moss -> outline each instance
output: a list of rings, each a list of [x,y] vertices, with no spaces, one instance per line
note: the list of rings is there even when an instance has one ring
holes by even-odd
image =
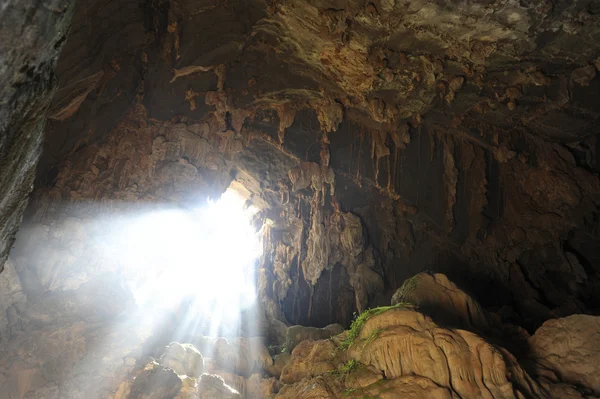
[[[349,330],[345,339],[340,344],[338,348],[341,350],[345,350],[349,348],[355,342],[359,335],[364,325],[369,318],[383,313],[389,310],[398,308],[402,308],[407,307],[412,305],[402,302],[395,305],[389,306],[380,307],[367,310],[361,314],[352,322]],[[376,334],[378,335],[381,331]],[[377,337],[375,336],[373,339]]]
[[[327,372],[328,375],[339,375],[341,376],[346,375],[359,368],[362,364],[354,359],[350,359],[346,364],[344,364],[341,368]]]
[[[418,285],[419,275],[417,274],[405,280],[402,285],[399,289],[400,292],[398,297],[400,300],[404,300],[416,289]]]
[[[353,359],[351,359],[342,367],[341,372],[343,374],[347,374],[357,369],[360,365],[360,363]]]
[[[376,339],[377,339],[379,335],[383,332],[383,329],[374,329],[365,340],[364,343],[365,346],[371,343]]]

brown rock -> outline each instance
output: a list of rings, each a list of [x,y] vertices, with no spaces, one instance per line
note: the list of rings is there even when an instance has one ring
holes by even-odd
[[[191,344],[182,344],[175,342],[169,345],[163,356],[159,359],[159,363],[164,366],[173,369],[179,376],[199,377],[203,372],[203,358],[200,352]]]
[[[203,374],[200,378],[198,390],[199,399],[242,399],[240,393],[226,384],[221,376],[209,374]]]
[[[551,371],[561,381],[590,389],[595,395],[600,395],[600,317],[585,315],[573,315],[564,318],[549,320],[540,327],[530,339],[531,357],[536,363],[538,368],[537,373],[546,374],[545,370]]]
[[[291,353],[296,346],[301,342],[305,340],[318,340],[327,339],[335,335],[341,334],[344,330],[342,326],[338,324],[333,324],[323,328],[307,327],[298,325],[289,327],[286,332],[286,338],[285,345],[286,351]]]
[[[577,69],[573,71],[571,75],[571,79],[576,83],[581,86],[589,86],[591,80],[595,78],[596,73],[596,69],[594,65],[588,65]]]
[[[267,349],[259,338],[237,338],[230,341],[224,338],[219,338],[214,345],[214,362],[223,369],[233,371],[242,376],[248,377],[256,370],[266,369],[274,363]]]
[[[321,375],[336,369],[334,363],[334,359],[336,354],[334,342],[328,340],[321,340],[317,341],[302,341],[292,352],[290,361],[283,367],[280,380],[284,383],[294,383],[303,379]]]

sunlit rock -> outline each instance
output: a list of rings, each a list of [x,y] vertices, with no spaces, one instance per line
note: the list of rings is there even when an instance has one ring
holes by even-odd
[[[163,356],[159,359],[159,363],[164,366],[172,369],[179,375],[185,375],[191,377],[199,377],[203,372],[203,356],[195,347],[189,344],[182,344],[175,342],[169,345]]]
[[[133,399],[162,399],[170,397],[175,397],[180,391],[183,385],[181,380],[177,374],[172,370],[154,363],[149,365],[139,374],[138,374],[132,384],[128,398]]]
[[[288,384],[297,382],[305,378],[309,378],[321,375],[336,369],[336,364],[334,360],[336,355],[336,346],[332,341],[325,339],[326,340],[310,341],[306,340],[301,342],[294,349],[291,354],[291,358],[287,364],[282,369],[280,380],[284,383]]]
[[[214,352],[213,359],[218,366],[224,369],[233,371],[242,376],[250,376],[254,370],[259,370],[264,369],[272,365],[273,361],[269,352],[260,339],[237,338],[231,341],[224,338],[219,338],[214,345]]]
[[[199,386],[199,399],[241,399],[242,397],[239,392],[225,384],[223,378],[217,375],[204,374],[200,377]]]
[[[456,396],[468,398],[482,397],[503,398],[544,397],[546,393],[523,369],[512,355],[501,347],[494,346],[475,334],[466,331],[441,328],[430,319],[409,307],[394,306],[371,310],[356,322],[350,331],[333,340],[303,341],[293,350],[291,362],[285,366],[280,379],[289,385],[280,390],[280,397],[292,397],[312,386],[325,392],[311,397],[336,397],[347,394],[351,397],[368,394],[380,397],[412,393],[414,397],[425,398],[433,397],[448,398]]]

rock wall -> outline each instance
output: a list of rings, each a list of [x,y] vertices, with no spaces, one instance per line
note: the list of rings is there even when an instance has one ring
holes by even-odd
[[[41,152],[47,110],[56,88],[55,67],[58,55],[69,31],[75,1],[50,1],[41,6],[35,1],[8,2],[0,4],[0,88],[0,273],[12,246],[27,203],[28,196],[32,189],[36,165]]]

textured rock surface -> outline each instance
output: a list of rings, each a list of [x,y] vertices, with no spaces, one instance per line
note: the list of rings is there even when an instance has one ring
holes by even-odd
[[[562,381],[574,385],[590,389],[594,395],[600,395],[600,316],[574,315],[564,318],[550,320],[543,324],[530,339],[531,356],[537,364],[539,374],[548,376],[554,380]]]
[[[181,344],[175,342],[170,344],[163,356],[159,359],[159,363],[164,366],[173,369],[177,374],[197,378],[203,373],[203,359],[202,355],[193,345]]]
[[[392,297],[391,305],[396,305],[405,303],[415,305],[421,313],[428,315],[434,319],[438,324],[444,327],[458,328],[477,333],[488,339],[501,343],[515,353],[526,353],[529,349],[528,341],[529,335],[523,328],[510,324],[502,323],[497,314],[487,311],[473,298],[458,287],[443,274],[419,273],[404,282]]]
[[[41,5],[34,1],[3,2],[0,6],[0,202],[0,273],[2,270],[17,231],[32,188],[36,164],[41,153],[46,113],[56,86],[55,69],[56,61],[69,29],[75,1],[51,0]]]
[[[410,308],[393,307],[367,319],[355,341],[351,343],[346,352],[337,349],[336,340],[304,341],[292,353],[292,359],[283,369],[281,381],[290,385],[282,388],[277,397],[290,398],[305,392],[315,398],[330,398],[343,396],[360,397],[371,394],[376,397],[392,397],[396,395],[412,393],[417,398],[435,397],[446,398],[456,397],[471,398],[481,397],[496,398],[547,397],[547,395],[507,351],[488,343],[480,337],[467,331],[441,328],[430,319]],[[309,393],[316,386],[316,392]]]
[[[338,324],[334,324],[321,328],[307,327],[298,325],[289,327],[286,332],[286,340],[285,345],[286,351],[290,352],[301,342],[305,340],[314,340],[327,339],[332,336],[340,334],[344,330],[342,326]]]

